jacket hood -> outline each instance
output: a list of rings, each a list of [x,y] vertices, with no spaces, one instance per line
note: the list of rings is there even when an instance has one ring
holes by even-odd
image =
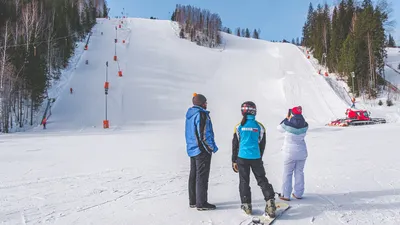
[[[189,108],[186,114],[186,118],[189,119],[200,112],[201,111],[202,111],[208,114],[210,112],[206,110],[205,110],[202,108],[198,106],[194,106],[190,108]]]
[[[304,115],[300,115],[296,114],[298,115],[293,115],[290,119],[286,125],[288,125],[295,128],[299,129],[301,128],[308,127],[308,123],[305,120],[303,116]]]

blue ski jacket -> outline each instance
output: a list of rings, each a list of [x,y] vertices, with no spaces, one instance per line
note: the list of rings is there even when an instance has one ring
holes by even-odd
[[[193,157],[198,155],[202,152],[206,152],[210,154],[215,153],[219,150],[215,142],[213,128],[210,116],[208,111],[198,106],[194,106],[189,108],[186,114],[185,131],[186,145],[187,153],[189,157]]]
[[[235,126],[233,138],[232,143],[232,162],[236,162],[238,157],[245,159],[258,159],[262,158],[265,149],[266,141],[266,131],[264,126],[260,122],[256,121],[254,115],[246,115],[247,122],[242,126],[240,123]]]

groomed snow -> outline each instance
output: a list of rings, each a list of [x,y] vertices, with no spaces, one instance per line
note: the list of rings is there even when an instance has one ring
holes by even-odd
[[[225,50],[205,48],[177,37],[170,21],[139,19],[126,19],[118,31],[117,53],[119,62],[113,62],[115,30],[119,19],[103,20],[95,27],[88,50],[82,57],[64,90],[58,97],[46,130],[38,127],[28,132],[0,136],[0,222],[7,224],[175,224],[242,224],[250,218],[241,213],[237,174],[231,169],[231,141],[234,126],[241,120],[240,105],[244,100],[253,100],[258,106],[257,118],[267,128],[267,141],[266,152],[263,158],[268,178],[277,192],[281,192],[282,160],[280,148],[284,137],[275,128],[285,116],[289,107],[301,105],[310,128],[307,140],[309,156],[305,169],[306,192],[303,200],[294,200],[288,203],[293,207],[275,224],[400,224],[400,165],[396,139],[400,133],[400,123],[371,126],[337,128],[324,126],[333,118],[343,117],[348,104],[340,98],[322,76],[318,75],[303,53],[295,45],[240,38],[225,34]],[[189,159],[186,154],[184,135],[184,120],[193,92],[203,93],[207,97],[219,152],[213,156],[209,188],[209,201],[217,205],[217,211],[200,212],[188,207],[187,183],[189,171]],[[103,130],[105,61],[109,62],[108,118],[111,128]],[[265,207],[260,189],[251,176],[254,209],[259,213]],[[123,73],[123,77],[117,77],[119,68]],[[74,88],[74,94],[69,94],[69,87]],[[398,115],[392,108],[388,113]],[[382,108],[382,116],[386,116],[386,111]]]
[[[387,64],[392,67],[399,71],[398,66],[400,62],[400,48],[386,48],[387,52],[387,56],[386,63]]]
[[[387,48],[387,56],[385,70],[385,79],[387,80],[395,86],[400,89],[400,70],[398,67],[400,64],[400,48]]]

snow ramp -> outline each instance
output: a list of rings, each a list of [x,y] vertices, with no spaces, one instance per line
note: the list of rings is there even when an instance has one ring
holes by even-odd
[[[323,79],[314,72],[312,66],[301,52],[294,45],[282,43],[271,43],[266,41],[242,38],[223,33],[223,37],[226,43],[224,50],[205,48],[178,37],[175,26],[171,21],[138,19],[111,20],[102,21],[96,25],[88,49],[82,57],[65,90],[60,95],[52,111],[52,117],[49,121],[48,129],[73,130],[100,129],[106,116],[106,109],[104,83],[106,79],[106,62],[108,62],[108,75],[109,89],[107,99],[107,118],[110,122],[110,129],[127,129],[140,124],[154,124],[178,120],[181,121],[186,109],[190,106],[192,93],[197,92],[205,94],[209,100],[209,106],[213,113],[224,120],[227,113],[240,116],[240,104],[246,100],[254,100],[259,107],[259,115],[274,124],[286,115],[288,108],[298,105],[303,106],[304,114],[310,123],[324,124],[333,118],[342,116],[346,106]],[[73,88],[73,94],[69,93],[69,88]],[[112,58],[117,54],[117,62]],[[118,75],[121,70],[122,76]]]

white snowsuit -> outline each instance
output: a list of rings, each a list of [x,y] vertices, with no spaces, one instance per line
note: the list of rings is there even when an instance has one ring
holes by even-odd
[[[294,115],[290,121],[286,119],[277,127],[279,131],[285,133],[285,137],[282,149],[284,157],[284,167],[283,178],[282,191],[283,197],[290,199],[292,190],[292,178],[294,173],[294,180],[295,178],[294,190],[293,194],[300,199],[304,193],[304,167],[306,160],[308,156],[307,147],[304,139],[306,135],[308,129],[308,125],[304,120],[303,116],[299,115]]]

